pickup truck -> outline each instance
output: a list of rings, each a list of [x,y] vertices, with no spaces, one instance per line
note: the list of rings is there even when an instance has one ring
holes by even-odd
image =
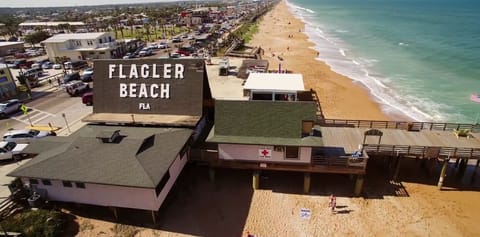
[[[11,142],[4,141],[0,142],[0,160],[6,160],[20,158],[24,156],[23,150],[29,145],[27,144],[18,144],[14,142]]]

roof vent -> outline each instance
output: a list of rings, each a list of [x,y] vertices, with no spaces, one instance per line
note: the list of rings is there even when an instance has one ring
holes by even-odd
[[[120,143],[120,142],[123,137],[124,136],[120,135],[120,130],[119,130],[112,131],[102,131],[97,134],[96,138],[103,142],[104,143]]]

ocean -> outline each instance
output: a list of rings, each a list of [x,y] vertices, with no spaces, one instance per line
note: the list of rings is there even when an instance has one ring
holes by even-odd
[[[418,121],[474,123],[480,111],[480,105],[469,100],[471,93],[480,92],[480,23],[480,1],[470,0],[332,0],[288,0],[288,5],[292,13],[306,22],[305,32],[315,44],[314,49],[320,52],[319,60],[326,62],[333,70],[350,78],[367,87],[386,113],[402,113],[411,118]]]

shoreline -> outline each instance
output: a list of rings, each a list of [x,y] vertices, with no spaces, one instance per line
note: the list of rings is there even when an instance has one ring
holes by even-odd
[[[334,71],[323,61],[318,58],[323,52],[318,52],[314,49],[315,43],[309,40],[308,36],[305,32],[305,23],[291,12],[285,0],[281,1],[272,10],[265,14],[259,24],[259,29],[249,44],[262,47],[265,51],[263,58],[269,61],[269,68],[278,68],[280,63],[282,68],[295,73],[299,73],[303,75],[306,90],[312,89],[316,91],[320,101],[320,105],[325,117],[330,119],[383,120],[411,121],[415,120],[398,111],[398,112],[387,113],[382,107],[385,106],[378,102],[376,98],[371,94],[366,86],[348,77]],[[280,55],[283,60],[279,60]]]

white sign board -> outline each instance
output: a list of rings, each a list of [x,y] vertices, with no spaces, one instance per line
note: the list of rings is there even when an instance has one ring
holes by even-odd
[[[272,150],[273,149],[262,148],[261,150],[260,148],[258,152],[259,158],[271,158]]]
[[[311,215],[311,213],[310,209],[302,208],[300,211],[300,217],[303,219],[310,219]]]

